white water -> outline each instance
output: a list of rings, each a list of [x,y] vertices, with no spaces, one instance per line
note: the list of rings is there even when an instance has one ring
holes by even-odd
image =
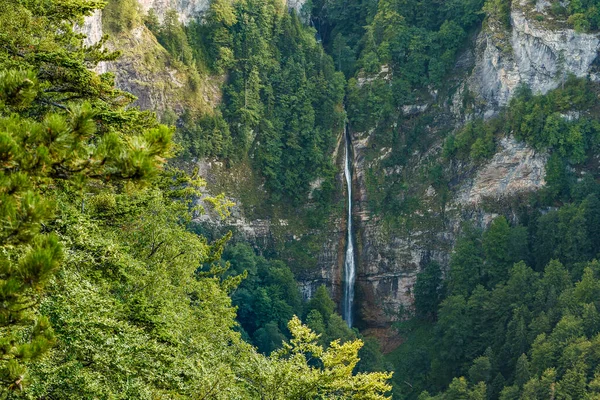
[[[356,272],[354,253],[353,242],[352,211],[352,187],[351,164],[351,153],[350,149],[351,143],[349,133],[346,126],[345,131],[345,175],[347,187],[348,199],[347,234],[347,245],[344,266],[344,293],[343,314],[348,326],[352,328],[353,318],[354,286],[355,286]]]

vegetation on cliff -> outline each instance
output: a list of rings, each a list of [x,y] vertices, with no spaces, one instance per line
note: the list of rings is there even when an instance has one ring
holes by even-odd
[[[100,61],[113,59],[118,55],[102,51],[102,43],[85,48],[82,37],[72,27],[105,2],[80,0],[58,1],[2,0],[0,4],[0,289],[0,390],[4,398],[224,398],[386,398],[388,373],[354,373],[362,341],[351,339],[320,345],[318,336],[291,314],[287,314],[290,340],[267,357],[242,340],[229,296],[247,274],[227,273],[228,265],[218,264],[227,236],[212,243],[186,229],[193,214],[202,211],[193,206],[203,182],[164,165],[173,152],[172,129],[158,123],[154,115],[127,107],[134,97],[115,88],[111,74],[98,75],[91,69]],[[220,208],[219,198],[211,202]]]
[[[177,125],[177,131],[159,123],[153,114],[130,108],[133,96],[114,87],[112,74],[97,75],[92,68],[119,55],[103,50],[103,42],[87,48],[73,26],[106,2],[89,0],[0,1],[0,384],[6,398],[298,398],[386,399],[391,375],[376,342],[347,327],[323,285],[305,303],[293,276],[311,264],[267,257],[243,242],[225,246],[230,236],[206,238],[191,219],[204,211],[194,205],[204,181],[166,165],[177,147],[184,159],[216,157],[228,166],[250,167],[264,185],[267,204],[280,204],[292,213],[311,212],[299,217],[312,229],[330,217],[336,171],[332,157],[346,117],[342,104],[345,95],[352,129],[370,132],[372,154],[389,147],[383,167],[406,166],[413,155],[443,141],[448,126],[430,135],[433,115],[413,116],[411,109],[435,105],[467,37],[489,13],[508,15],[507,1],[324,0],[309,1],[311,29],[280,0],[213,0],[203,19],[183,26],[175,13],[141,15],[136,0],[109,1],[104,17],[106,30],[118,35],[144,23],[173,60],[191,73],[190,86],[208,76],[223,75],[223,98],[218,110],[186,110],[180,117],[166,114],[163,119]],[[484,231],[465,224],[447,269],[433,262],[424,266],[414,286],[415,309],[397,327],[406,342],[386,359],[395,367],[394,396],[400,399],[600,399],[600,314],[600,264],[600,188],[595,171],[600,129],[596,116],[597,86],[589,81],[570,77],[544,97],[523,87],[494,119],[474,119],[445,140],[440,160],[425,166],[421,185],[432,185],[443,204],[455,163],[474,167],[494,155],[499,137],[511,134],[537,150],[549,153],[545,188],[497,219]],[[418,208],[407,178],[381,170],[366,173],[371,211],[398,220]],[[568,6],[569,20],[578,30],[597,29],[597,5],[572,1]],[[203,199],[226,215],[223,197]],[[294,240],[295,249],[308,253],[313,249]]]
[[[519,203],[507,207],[497,204],[494,209],[507,215],[496,218],[485,232],[466,225],[454,249],[448,269],[444,271],[435,262],[429,265],[419,274],[415,288],[416,315],[398,327],[409,340],[390,358],[396,366],[395,394],[401,398],[436,399],[470,398],[475,399],[592,399],[598,397],[597,383],[598,365],[593,349],[600,333],[600,326],[596,324],[598,301],[600,238],[597,227],[600,216],[600,187],[593,163],[598,143],[598,124],[594,101],[596,89],[593,83],[572,78],[561,87],[543,96],[535,96],[525,89],[515,96],[508,107],[495,119],[470,123],[455,136],[448,139],[445,148],[446,157],[476,162],[480,159],[477,140],[490,140],[490,155],[494,153],[494,141],[500,134],[512,134],[539,150],[551,152],[546,171],[546,186]]]
[[[597,84],[584,79],[557,75],[558,88],[544,95],[534,95],[528,87],[520,88],[508,106],[491,119],[474,119],[456,131],[444,118],[446,91],[456,90],[448,74],[471,29],[477,27],[486,14],[510,27],[510,1],[464,2],[358,1],[314,1],[312,10],[316,25],[321,27],[324,44],[348,79],[347,112],[354,132],[368,132],[368,148],[362,152],[368,160],[377,159],[378,170],[364,171],[370,212],[397,225],[411,218],[419,211],[443,222],[448,194],[460,179],[456,171],[467,174],[495,155],[500,137],[512,135],[540,152],[549,153],[544,190],[508,204],[481,205],[485,210],[501,214],[485,232],[465,225],[462,238],[457,242],[448,269],[433,262],[424,265],[414,286],[415,310],[400,316],[408,320],[398,324],[399,334],[407,341],[386,358],[395,365],[394,397],[400,399],[598,399],[598,364],[594,349],[600,330],[596,323],[600,272],[597,261],[600,239],[597,232],[599,193],[597,166],[598,136]],[[579,31],[596,30],[597,5],[592,2],[552,3],[551,14],[566,20]],[[425,190],[430,184],[442,211],[430,209],[414,187]],[[467,107],[478,107],[467,88],[462,94],[461,112],[472,113]],[[432,228],[417,223],[412,227],[420,233]],[[447,137],[440,155],[435,146]]]
[[[526,224],[511,226],[505,217],[498,217],[484,233],[471,227],[457,244],[445,281],[441,283],[439,266],[431,265],[419,275],[415,293],[418,316],[400,325],[400,329],[409,339],[395,356],[397,368],[396,395],[407,398],[434,399],[470,398],[475,399],[539,399],[596,398],[598,394],[596,382],[599,364],[594,349],[600,330],[597,307],[600,279],[598,262],[594,260],[600,249],[597,221],[600,215],[597,183],[583,199],[546,213],[531,210],[520,219]],[[420,393],[425,389],[434,394],[448,385],[448,389],[436,397]]]
[[[146,22],[163,46],[184,63],[196,65],[200,72],[226,74],[227,80],[223,88],[223,104],[214,115],[199,115],[185,114],[180,132],[183,145],[189,154],[196,157],[216,156],[234,163],[251,158],[251,164],[264,179],[272,200],[298,205],[307,200],[312,182],[321,179],[320,188],[312,191],[313,198],[319,198],[321,206],[326,207],[331,203],[334,171],[332,154],[343,125],[345,116],[342,105],[344,93],[344,79],[342,74],[336,72],[332,60],[315,39],[315,32],[302,24],[297,15],[288,13],[284,3],[278,0],[260,1],[249,0],[236,2],[214,1],[203,19],[184,27],[178,22],[176,14],[167,13],[162,25],[152,13]]]

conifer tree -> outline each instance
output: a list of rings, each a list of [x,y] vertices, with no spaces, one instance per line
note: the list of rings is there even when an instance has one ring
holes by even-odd
[[[59,236],[53,231],[52,220],[58,216],[53,203],[54,193],[59,187],[77,193],[89,182],[94,181],[96,185],[122,180],[143,180],[156,174],[170,150],[171,130],[158,124],[152,115],[124,108],[134,97],[115,89],[110,75],[99,76],[89,69],[99,62],[114,59],[118,54],[102,51],[102,44],[85,48],[82,35],[75,32],[73,24],[103,5],[103,1],[89,0],[54,1],[0,0],[0,120],[0,381],[4,388],[21,389],[26,376],[26,365],[44,354],[54,342],[54,336],[48,320],[36,312],[45,286],[59,267],[63,256]]]

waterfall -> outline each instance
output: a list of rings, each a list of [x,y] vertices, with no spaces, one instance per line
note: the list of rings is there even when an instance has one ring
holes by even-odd
[[[352,190],[351,159],[352,155],[351,150],[351,140],[347,125],[344,132],[345,138],[345,175],[347,187],[348,201],[347,230],[347,242],[344,266],[344,288],[343,311],[343,315],[348,326],[352,328],[353,318],[354,286],[355,286],[356,272],[353,242],[352,211]]]

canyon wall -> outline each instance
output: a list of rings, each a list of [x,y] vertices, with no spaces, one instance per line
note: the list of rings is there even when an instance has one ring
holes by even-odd
[[[370,328],[387,326],[402,317],[402,310],[412,308],[414,283],[421,268],[432,260],[446,266],[463,221],[470,219],[483,228],[496,216],[482,205],[488,202],[496,202],[543,188],[547,154],[537,152],[509,136],[499,142],[497,154],[482,166],[454,165],[454,178],[449,198],[442,203],[434,187],[422,185],[419,178],[423,166],[440,156],[441,142],[434,142],[429,150],[415,153],[406,167],[386,167],[385,174],[391,176],[395,174],[404,179],[419,202],[417,210],[406,216],[401,229],[392,229],[386,221],[390,216],[380,215],[371,209],[366,175],[371,170],[381,171],[391,149],[381,148],[379,157],[366,157],[375,144],[371,132],[352,132],[355,199],[354,219],[358,231],[356,239],[358,255],[357,306],[359,325]],[[490,117],[509,101],[521,84],[529,85],[535,93],[544,93],[559,86],[569,74],[597,79],[596,61],[599,42],[598,35],[577,33],[549,15],[545,0],[538,0],[537,4],[514,2],[510,14],[510,28],[489,18],[466,51],[459,57],[453,79],[457,89],[445,98],[432,95],[430,100],[402,109],[408,117],[431,112],[433,122],[428,127],[432,132],[450,127],[459,127],[474,116]],[[227,190],[233,201],[239,205],[225,222],[210,214],[198,218],[199,222],[212,225],[223,231],[231,228],[240,239],[253,243],[257,249],[281,247],[296,242],[301,245],[306,238],[318,238],[318,245],[311,244],[312,262],[311,269],[297,274],[304,295],[307,299],[320,284],[326,284],[337,301],[342,297],[342,270],[345,245],[345,221],[342,212],[332,218],[325,232],[300,228],[280,217],[260,218],[244,214],[245,191],[240,189],[249,179],[243,171],[229,171],[216,160],[198,160],[202,175],[208,179],[208,192],[217,193]],[[220,77],[207,79],[196,92],[190,94],[186,72],[175,65],[150,32],[143,25],[107,44],[128,50],[118,62],[100,66],[101,70],[115,73],[117,84],[139,97],[136,105],[162,113],[168,109],[179,113],[190,104],[200,101],[211,108],[218,104]],[[139,2],[145,11],[153,7],[161,18],[169,7],[177,10],[181,21],[186,22],[205,11],[209,1],[173,0],[143,0]],[[102,37],[101,12],[87,19],[84,29],[90,44]],[[340,202],[344,199],[343,172],[340,141],[333,157],[339,167],[337,178]],[[476,99],[478,109],[468,114],[461,106],[461,100],[467,91]],[[300,11],[304,1],[290,0],[288,6]],[[258,184],[253,190],[258,193],[263,190]]]
[[[484,229],[497,215],[485,205],[502,203],[543,187],[547,154],[538,152],[509,136],[501,139],[496,155],[482,165],[453,165],[450,198],[441,206],[434,187],[424,187],[419,180],[422,169],[435,158],[440,156],[442,143],[436,141],[428,151],[415,153],[405,167],[385,167],[384,174],[403,179],[419,203],[418,209],[404,218],[406,222],[401,229],[390,229],[385,221],[387,216],[373,213],[369,204],[368,171],[381,170],[391,149],[381,148],[379,157],[366,157],[375,145],[370,132],[353,132],[355,170],[358,206],[355,215],[359,231],[358,295],[359,317],[366,328],[386,327],[402,318],[404,310],[412,308],[414,286],[418,272],[429,262],[434,261],[446,268],[455,241],[460,232],[463,221],[471,221]],[[506,105],[520,85],[527,85],[538,95],[558,87],[570,74],[597,80],[596,61],[600,41],[597,34],[578,33],[567,27],[565,22],[556,20],[547,12],[548,5],[541,0],[536,4],[515,1],[510,12],[510,27],[505,27],[498,21],[488,19],[468,50],[459,58],[454,76],[456,91],[448,98],[433,98],[432,102],[404,107],[404,114],[412,116],[430,112],[436,114],[427,129],[434,131],[454,126],[458,128],[466,121],[479,116],[490,118]],[[479,108],[466,114],[461,100],[467,90]]]

